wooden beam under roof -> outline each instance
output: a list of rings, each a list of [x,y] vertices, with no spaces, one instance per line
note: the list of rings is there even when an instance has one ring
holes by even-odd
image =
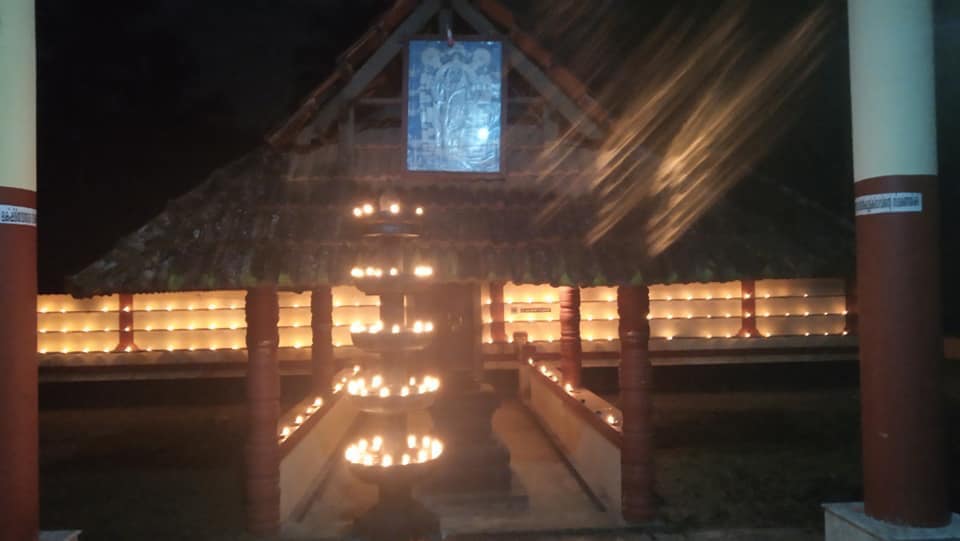
[[[549,76],[532,61],[517,47],[511,41],[508,36],[503,35],[489,19],[470,4],[468,0],[452,0],[452,6],[460,16],[478,32],[499,37],[503,40],[504,46],[507,52],[510,65],[514,68],[540,93],[546,98],[548,102],[570,122],[572,126],[590,139],[599,139],[602,135],[602,129],[569,97],[553,82]]]
[[[441,9],[442,0],[424,0],[390,35],[384,42],[354,74],[352,78],[316,113],[313,120],[306,125],[297,136],[297,144],[309,144],[315,136],[322,135],[337,118],[345,106],[355,99],[404,47],[406,39],[415,34]]]

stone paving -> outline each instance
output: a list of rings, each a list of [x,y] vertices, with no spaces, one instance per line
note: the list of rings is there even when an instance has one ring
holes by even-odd
[[[440,518],[445,541],[789,541],[813,541],[823,539],[820,531],[793,529],[733,529],[678,532],[660,525],[649,529],[623,529],[623,525],[595,506],[574,478],[561,458],[524,407],[516,400],[507,400],[494,416],[494,430],[511,451],[511,462],[516,482],[522,485],[529,498],[529,505],[523,510],[506,509],[501,505],[452,506],[434,509]],[[344,470],[335,474],[321,496],[299,524],[288,524],[284,537],[288,539],[338,539],[338,533],[345,531],[353,517],[371,505],[376,500],[376,489],[356,480]]]

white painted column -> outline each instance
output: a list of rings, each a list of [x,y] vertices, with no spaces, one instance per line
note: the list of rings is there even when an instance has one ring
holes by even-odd
[[[0,312],[0,470],[0,540],[23,541],[36,539],[38,531],[38,472],[36,294],[36,169],[34,0],[0,0]]]
[[[36,180],[35,75],[34,5],[32,0],[3,0],[0,4],[0,81],[0,109],[4,113],[0,122],[0,186],[36,192]]]
[[[888,175],[937,175],[933,39],[933,17],[931,0],[849,0],[850,67],[854,173],[855,182]]]

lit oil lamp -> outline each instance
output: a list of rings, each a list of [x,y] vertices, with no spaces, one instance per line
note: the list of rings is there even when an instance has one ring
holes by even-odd
[[[345,459],[352,464],[357,464],[365,466],[378,466],[382,467],[405,466],[412,464],[423,464],[437,459],[442,455],[444,448],[443,444],[439,439],[426,435],[421,437],[411,434],[407,436],[406,447],[397,449],[392,446],[381,436],[374,436],[371,441],[362,439],[348,446],[344,453]],[[393,456],[400,456],[399,463],[394,460]]]

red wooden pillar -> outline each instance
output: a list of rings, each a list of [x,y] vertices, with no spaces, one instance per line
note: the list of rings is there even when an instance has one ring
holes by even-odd
[[[505,328],[505,314],[504,291],[504,286],[503,282],[491,282],[489,286],[490,294],[490,303],[489,308],[491,320],[491,324],[490,328],[491,334],[491,338],[494,343],[507,343],[507,336]]]
[[[743,279],[741,282],[741,328],[737,335],[741,337],[755,337],[759,335],[756,325],[756,302],[755,281],[752,279]]]
[[[118,319],[119,341],[115,351],[120,352],[127,352],[136,351],[140,348],[136,346],[134,338],[134,302],[132,294],[119,294],[118,307]]]
[[[14,541],[35,540],[38,530],[38,449],[37,358],[36,194],[35,125],[35,24],[33,0],[9,0],[0,2],[0,109],[3,113],[0,122],[0,309],[2,313],[0,320],[0,539]]]
[[[940,526],[949,522],[941,378],[943,347],[940,299],[940,241],[934,67],[934,17],[932,0],[849,0],[848,4],[857,272],[864,493],[866,515],[884,521],[918,527]]]
[[[857,284],[855,278],[847,278],[845,285],[845,317],[844,334],[856,334],[858,330]]]
[[[277,357],[279,308],[276,288],[268,286],[262,286],[248,290],[246,298],[247,342],[248,356],[247,377],[248,426],[246,444],[246,481],[247,529],[255,535],[272,535],[278,531],[280,495],[279,478],[279,455],[277,425],[280,413],[280,383]]]
[[[575,388],[581,386],[582,358],[582,347],[580,333],[580,289],[576,287],[561,287],[559,295],[560,303],[561,349],[561,367],[564,383],[568,383]]]
[[[651,520],[655,513],[653,493],[654,485],[652,390],[652,369],[649,356],[649,325],[646,315],[649,311],[649,291],[647,287],[637,286],[618,287],[618,307],[621,351],[620,374],[620,397],[623,418],[622,422],[623,440],[621,451],[621,500],[623,518],[630,522],[642,522]]]
[[[333,307],[331,287],[313,289],[311,293],[311,325],[312,335],[311,364],[312,381],[315,392],[324,392],[330,389],[332,379],[336,369],[332,338],[333,319],[332,315]]]
[[[0,255],[0,304],[3,308],[3,318],[0,327],[0,539],[19,540],[36,539],[38,523],[38,433],[37,330],[36,225],[16,222],[16,215],[3,213],[10,208],[30,209],[30,220],[35,217],[36,195],[33,191],[0,187],[0,249],[4,255]]]

